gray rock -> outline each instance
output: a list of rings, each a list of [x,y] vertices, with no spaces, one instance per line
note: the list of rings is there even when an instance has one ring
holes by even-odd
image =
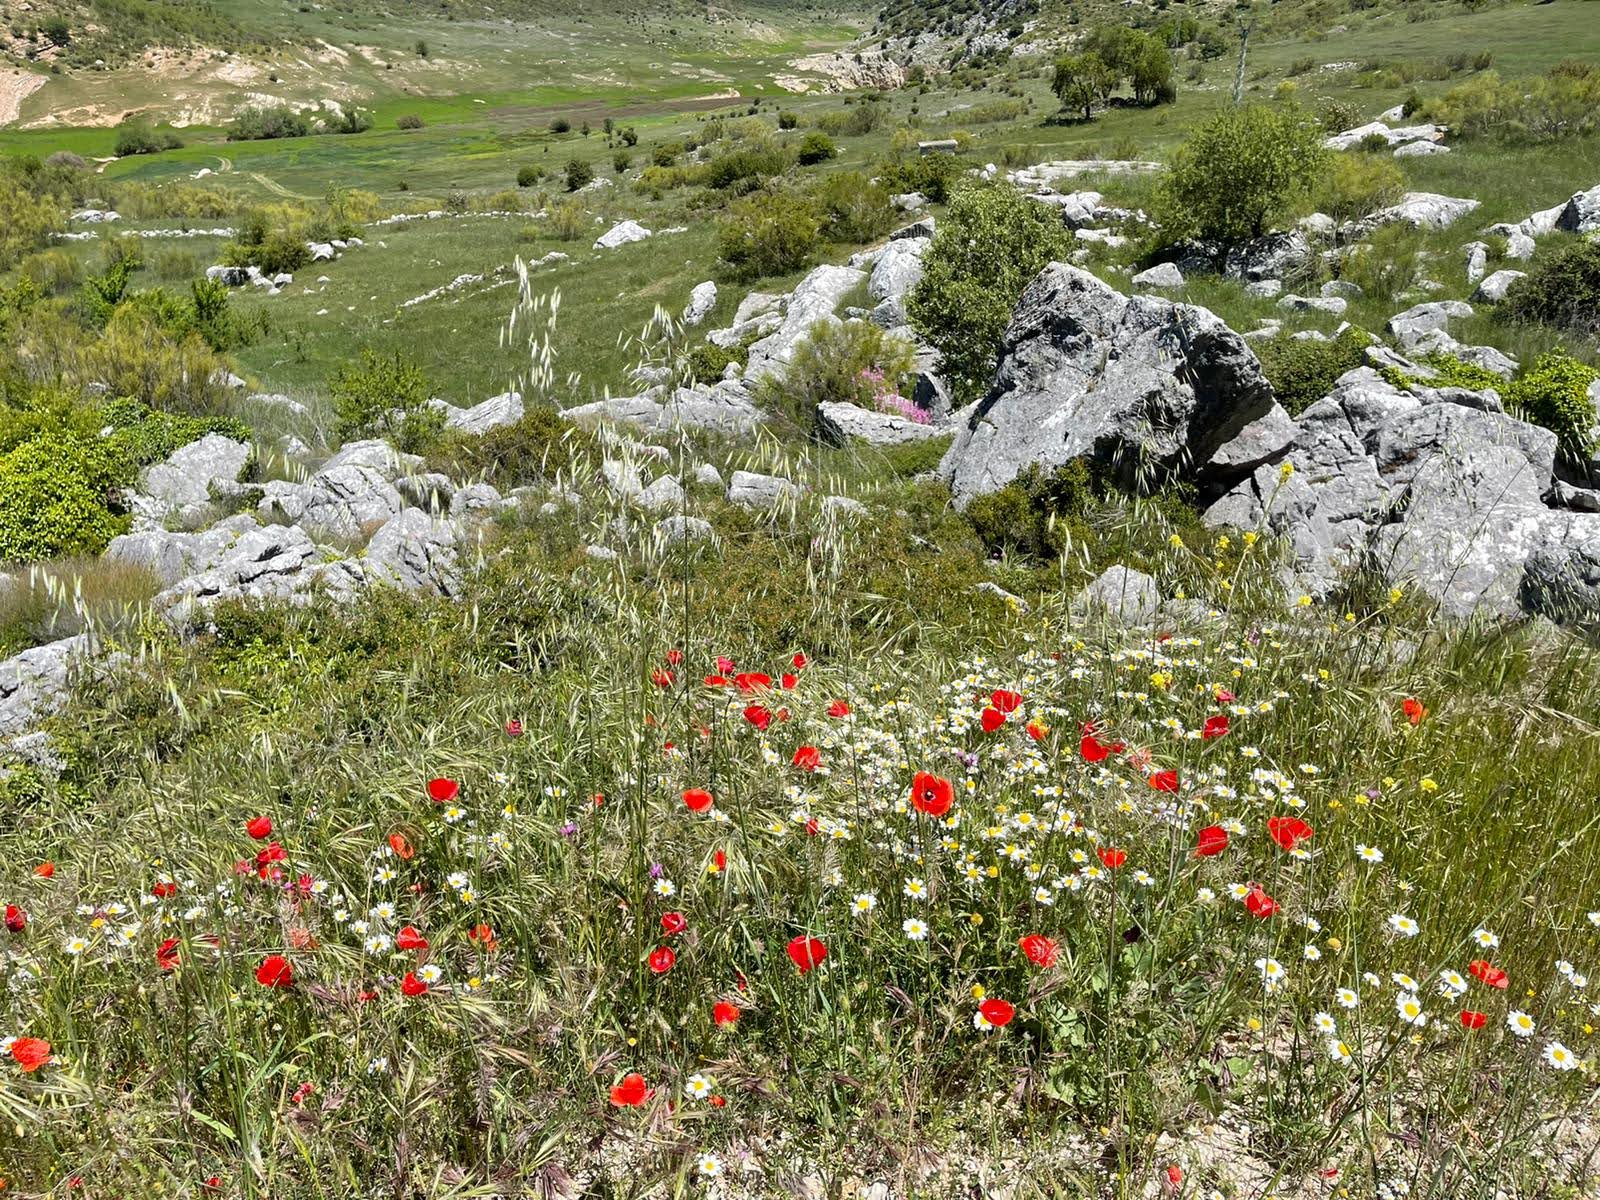
[[[199,510],[209,503],[214,487],[236,483],[251,458],[251,446],[214,433],[180,448],[161,463],[147,468],[140,479],[140,494],[151,502],[150,507],[156,516]]]
[[[1474,311],[1470,305],[1462,301],[1446,300],[1421,303],[1391,317],[1387,324],[1388,331],[1395,337],[1403,349],[1410,351],[1418,348],[1427,334],[1433,331],[1445,331],[1450,319],[1470,317]]]
[[[689,327],[695,327],[701,324],[715,307],[718,297],[718,289],[714,282],[708,280],[696,285],[691,291],[689,300],[681,316],[683,324]]]
[[[873,268],[868,281],[868,294],[875,301],[904,298],[920,281],[923,274],[922,258],[931,242],[927,239],[905,238],[888,242]]]
[[[1360,223],[1359,229],[1369,231],[1388,224],[1405,223],[1417,228],[1440,229],[1448,227],[1480,206],[1477,199],[1451,197],[1433,193],[1408,192],[1399,204],[1373,214]]]
[[[1130,281],[1136,287],[1161,289],[1184,287],[1185,281],[1182,272],[1175,263],[1161,263],[1133,275]]]
[[[1545,503],[1552,507],[1562,508],[1591,513],[1600,513],[1600,490],[1589,488],[1579,487],[1558,479],[1544,497]]]
[[[917,212],[925,208],[929,202],[925,196],[917,192],[910,192],[892,195],[890,199],[894,208],[903,212]]]
[[[346,466],[356,465],[373,469],[388,479],[393,480],[420,467],[423,461],[420,456],[401,453],[383,439],[367,439],[346,443],[322,465],[324,471]]]
[[[247,402],[281,410],[297,416],[306,415],[309,411],[306,405],[286,395],[273,393],[259,393],[248,397]]]
[[[869,511],[866,505],[850,497],[839,495],[830,495],[823,498],[821,502],[821,508],[824,513],[832,516],[844,518],[862,516],[866,515]]]
[[[1091,613],[1108,615],[1125,624],[1132,625],[1143,624],[1154,616],[1161,603],[1160,593],[1155,580],[1149,576],[1119,564],[1109,568],[1079,592],[1075,600],[1075,606]]]
[[[581,424],[628,423],[654,432],[667,433],[679,428],[700,428],[733,435],[748,434],[762,423],[762,415],[749,398],[749,387],[741,380],[723,380],[709,387],[680,388],[663,401],[647,395],[606,399],[563,410],[565,418]]]
[[[422,508],[431,512],[448,511],[456,491],[455,485],[449,477],[438,471],[405,476],[395,481],[395,488],[407,506]]]
[[[616,497],[627,500],[632,500],[638,497],[645,487],[638,467],[634,463],[607,458],[603,461],[600,468],[603,481],[610,492]]]
[[[1513,229],[1506,233],[1506,257],[1519,261],[1526,261],[1531,259],[1536,249],[1536,244],[1533,238],[1519,230]]]
[[[1494,272],[1480,281],[1472,296],[1473,301],[1496,303],[1504,299],[1511,285],[1517,280],[1526,277],[1526,272],[1510,269],[1502,269]]]
[[[1451,147],[1438,142],[1423,140],[1418,140],[1396,147],[1393,152],[1393,157],[1412,157],[1440,155],[1451,153]]]
[[[306,247],[310,254],[310,258],[312,262],[325,261],[331,261],[337,257],[337,251],[330,243],[308,242]]]
[[[1600,184],[1588,190],[1577,193],[1563,206],[1554,227],[1568,232],[1584,234],[1600,232]]]
[[[1022,295],[1003,340],[996,382],[986,397],[955,425],[956,438],[940,469],[952,483],[957,505],[1006,485],[1031,463],[1051,468],[1079,459],[1094,459],[1130,483],[1138,476],[1194,476],[1218,450],[1273,408],[1272,391],[1244,340],[1207,309],[1147,296],[1126,297],[1088,272],[1059,262],[1045,269]]]
[[[598,561],[615,561],[620,557],[617,551],[601,545],[590,545],[585,547],[585,556]]]
[[[1342,315],[1348,307],[1348,301],[1340,296],[1324,296],[1310,297],[1290,294],[1278,299],[1277,306],[1280,310],[1299,312],[1313,311],[1336,315]]]
[[[1198,274],[1214,274],[1248,283],[1271,279],[1281,280],[1285,275],[1291,275],[1312,260],[1314,252],[1305,230],[1294,230],[1269,234],[1250,241],[1229,246],[1195,241],[1180,243],[1176,248],[1176,262],[1186,277]]]
[[[593,243],[593,249],[610,249],[645,240],[652,236],[651,232],[636,221],[626,220],[615,225]]]
[[[256,511],[264,521],[293,523],[327,536],[356,540],[385,522],[404,506],[396,486],[380,470],[354,462],[321,469],[305,484],[273,480],[264,485]]]
[[[800,490],[794,483],[781,477],[750,472],[741,470],[733,472],[727,496],[731,503],[754,509],[771,509],[788,499],[798,497]]]
[[[714,530],[709,522],[701,518],[675,514],[662,519],[656,527],[665,544],[671,545],[686,542],[711,541],[714,537]]]
[[[373,537],[367,548],[366,563],[372,579],[410,590],[446,595],[455,595],[460,589],[456,528],[451,522],[437,519],[419,509],[408,508],[394,515]]]
[[[1527,556],[1518,596],[1523,609],[1559,622],[1580,625],[1593,632],[1600,619],[1600,515],[1588,512],[1553,512],[1547,519],[1541,543]]]
[[[479,482],[462,487],[455,492],[450,501],[449,510],[451,516],[457,518],[492,515],[506,506],[506,502],[498,490],[486,482]]]
[[[69,675],[76,665],[86,659],[92,648],[85,634],[71,637],[28,649],[0,663],[0,736],[13,736],[26,733],[35,725],[60,709],[68,697]]]
[[[186,577],[209,569],[224,557],[239,536],[256,528],[258,523],[248,514],[237,514],[202,532],[179,532],[155,528],[123,534],[112,540],[103,553],[105,560],[139,567],[150,572],[167,588]]]
[[[685,494],[677,479],[670,475],[663,475],[639,492],[635,501],[643,508],[653,511],[681,508],[685,501]]]
[[[205,272],[206,278],[212,280],[218,280],[230,287],[242,287],[249,283],[250,276],[244,267],[221,265],[214,265],[207,268]]]
[[[715,465],[705,462],[697,467],[695,473],[695,481],[699,484],[723,488],[724,482],[721,473]]]
[[[489,398],[470,408],[460,408],[439,400],[431,401],[432,406],[443,411],[447,428],[471,435],[479,436],[497,427],[512,424],[521,419],[524,413],[524,405],[520,392],[510,391]]]
[[[783,320],[777,330],[751,345],[746,367],[746,379],[753,382],[771,375],[780,375],[792,358],[795,348],[817,322],[831,318],[843,296],[860,284],[865,277],[863,272],[847,267],[824,265],[816,268],[802,280],[790,297]]]
[[[753,292],[747,294],[740,302],[736,310],[734,321],[734,325],[742,325],[762,316],[777,313],[784,305],[784,297],[773,293]]]
[[[1336,150],[1349,150],[1372,138],[1380,138],[1391,148],[1421,141],[1436,142],[1441,141],[1447,131],[1444,126],[1430,124],[1393,128],[1380,121],[1375,121],[1327,137],[1324,141],[1325,147]]]
[[[1356,299],[1364,296],[1364,290],[1357,284],[1350,280],[1336,279],[1322,283],[1318,293],[1323,297],[1340,297],[1348,299]]]
[[[1299,428],[1281,404],[1273,403],[1268,412],[1245,426],[1238,434],[1215,452],[1201,472],[1202,481],[1208,483],[1227,484],[1249,475],[1262,466],[1280,461],[1293,443]]]
[[[896,230],[889,235],[889,240],[932,238],[936,230],[936,219],[930,215]]]
[[[1465,270],[1468,283],[1477,283],[1487,273],[1488,245],[1480,241],[1475,241],[1465,245],[1463,249],[1465,254]]]
[[[1245,284],[1245,290],[1248,295],[1258,298],[1274,298],[1280,295],[1283,289],[1283,281],[1276,279],[1264,279]]]
[[[818,432],[829,441],[842,446],[856,439],[877,446],[895,445],[941,437],[946,431],[935,425],[917,422],[900,415],[870,410],[850,403],[824,402],[816,410]]]

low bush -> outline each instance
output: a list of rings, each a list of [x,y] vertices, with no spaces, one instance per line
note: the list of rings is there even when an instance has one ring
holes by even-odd
[[[330,388],[339,436],[346,438],[361,436],[385,436],[404,452],[415,453],[428,449],[438,439],[444,428],[444,413],[430,405],[431,387],[425,375],[413,361],[398,353],[383,357],[366,348],[359,363],[346,365],[334,377]]]
[[[757,390],[756,401],[769,411],[784,414],[799,427],[809,431],[814,427],[816,407],[823,403],[851,403],[868,409],[912,415],[914,407],[901,394],[904,381],[912,368],[914,347],[868,322],[819,321],[798,344],[782,381],[767,380]]]
[[[567,164],[564,170],[564,178],[567,191],[575,192],[586,186],[594,180],[594,168],[588,163],[579,159],[572,159]]]
[[[1365,350],[1371,339],[1362,331],[1351,328],[1328,342],[1296,338],[1285,332],[1255,344],[1254,349],[1278,401],[1291,415],[1298,415],[1313,403],[1331,393],[1335,380],[1348,371],[1366,364]]]
[[[425,124],[424,119],[415,114],[404,114],[396,119],[396,127],[401,130],[411,131],[423,128]]]
[[[1449,126],[1454,137],[1465,139],[1492,138],[1515,144],[1546,142],[1584,136],[1600,129],[1600,72],[1582,63],[1571,69],[1560,63],[1545,75],[1531,79],[1505,80],[1494,72],[1484,73],[1423,104],[1418,115],[1426,120]]]
[[[1547,257],[1539,259],[1524,278],[1514,281],[1501,302],[1494,307],[1496,319],[1514,322],[1535,322],[1592,336],[1600,334],[1600,241],[1578,240]]]
[[[114,153],[119,157],[124,157],[158,153],[183,146],[183,140],[171,131],[158,131],[143,122],[129,122],[118,127],[114,143]]]
[[[802,165],[815,165],[835,157],[838,153],[836,145],[828,135],[818,129],[807,134],[801,143],[797,154],[798,162]]]
[[[503,488],[553,481],[560,477],[570,482],[576,468],[599,462],[602,455],[593,435],[563,418],[556,408],[546,406],[529,408],[517,422],[495,428],[481,436],[448,438],[430,456],[430,461],[440,470],[457,478],[487,478]]]
[[[807,266],[818,248],[821,217],[812,201],[789,191],[781,190],[758,193],[735,202],[718,226],[718,256],[735,277],[744,280],[791,273]]]
[[[227,129],[227,138],[231,141],[264,140],[304,137],[311,133],[310,121],[304,114],[282,105],[248,106],[238,111]]]
[[[887,233],[896,222],[896,212],[892,206],[888,190],[859,171],[843,171],[829,174],[819,182],[812,194],[822,214],[821,236],[835,242],[858,243],[873,241]]]
[[[1562,450],[1576,457],[1588,457],[1600,449],[1600,440],[1595,403],[1588,390],[1600,376],[1600,371],[1563,351],[1555,351],[1543,355],[1517,379],[1503,388],[1503,398],[1508,410],[1555,433]]]
[[[893,193],[920,193],[933,203],[944,203],[949,199],[952,187],[962,172],[961,160],[953,154],[941,152],[927,155],[907,155],[896,161],[885,165],[880,172],[880,178],[886,188]]]
[[[685,356],[685,368],[694,383],[704,385],[712,384],[722,379],[728,366],[735,363],[742,366],[747,360],[747,351],[740,347],[726,348],[710,342],[702,342],[693,347]]]
[[[113,513],[108,502],[115,488],[123,482],[115,454],[97,441],[63,432],[50,436],[41,434],[0,456],[0,562],[23,562],[77,554],[95,554],[126,527],[127,519]]]
[[[1399,203],[1407,189],[1407,178],[1391,158],[1347,152],[1332,155],[1312,190],[1310,206],[1341,224],[1360,220],[1379,210]]]

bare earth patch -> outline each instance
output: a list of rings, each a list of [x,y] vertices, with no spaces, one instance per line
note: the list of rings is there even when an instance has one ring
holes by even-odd
[[[10,124],[19,118],[23,101],[46,83],[46,76],[17,70],[0,73],[0,125]]]

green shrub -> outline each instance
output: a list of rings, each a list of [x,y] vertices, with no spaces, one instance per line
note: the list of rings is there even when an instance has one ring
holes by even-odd
[[[559,476],[570,481],[577,465],[598,462],[602,456],[594,435],[563,418],[557,409],[547,406],[528,409],[518,421],[491,430],[478,438],[464,437],[449,439],[429,457],[432,464],[453,477],[487,477],[503,488],[553,481]]]
[[[527,188],[535,186],[543,176],[543,169],[530,164],[519,168],[516,177],[516,185],[521,188]]]
[[[1540,259],[1524,278],[1514,281],[1503,299],[1494,309],[1495,318],[1506,321],[1541,323],[1590,335],[1600,333],[1600,242],[1579,239],[1553,255]]]
[[[555,117],[549,124],[549,128],[551,132],[557,135],[563,135],[569,133],[572,128],[570,120],[564,117]]]
[[[792,112],[785,111],[778,114],[777,122],[779,130],[790,130],[795,129],[798,125],[798,116]]]
[[[772,177],[782,175],[789,167],[788,151],[773,141],[740,146],[716,157],[701,170],[701,181],[708,186],[723,190],[744,186],[742,190],[749,190],[749,186]]]
[[[1504,80],[1495,72],[1484,73],[1423,104],[1419,115],[1424,119],[1449,126],[1452,136],[1465,139],[1493,138],[1515,144],[1552,141],[1587,135],[1600,128],[1600,73],[1582,64],[1574,71],[1559,64],[1546,75],[1529,80]]]
[[[742,347],[726,348],[710,342],[702,342],[691,349],[685,357],[685,365],[691,379],[697,384],[707,385],[721,380],[727,367],[735,362],[742,366],[747,360],[747,352]]]
[[[404,452],[421,452],[437,440],[444,427],[444,413],[430,405],[431,389],[425,374],[414,362],[398,353],[385,358],[365,348],[359,364],[347,364],[333,377],[331,393],[340,437],[383,435]]]
[[[1499,392],[1506,390],[1506,380],[1494,372],[1443,352],[1432,352],[1420,361],[1434,373],[1430,376],[1411,376],[1393,367],[1385,368],[1381,373],[1392,385],[1405,389],[1416,386],[1437,388],[1452,387],[1474,390],[1493,389]]]
[[[767,380],[757,389],[756,401],[766,409],[786,415],[801,429],[812,429],[817,406],[825,402],[854,404],[871,409],[880,408],[879,397],[900,395],[905,378],[912,369],[914,348],[907,342],[888,336],[883,329],[867,321],[847,322],[823,320],[814,325],[796,347],[782,381]]]
[[[887,233],[895,223],[896,215],[887,190],[860,172],[844,171],[829,174],[818,182],[813,194],[822,214],[822,235],[830,241],[856,243],[873,241]]]
[[[746,280],[795,272],[808,265],[819,244],[820,216],[812,202],[789,191],[769,191],[755,194],[735,202],[718,226],[718,255],[735,277]]]
[[[1195,130],[1177,150],[1161,182],[1157,205],[1162,233],[1169,242],[1190,236],[1230,244],[1262,236],[1299,211],[1323,173],[1329,154],[1323,147],[1321,128],[1293,105],[1258,105],[1225,110]]]
[[[96,554],[126,526],[126,519],[112,514],[107,501],[121,480],[111,451],[89,440],[60,435],[35,437],[0,457],[0,561],[28,561],[53,558],[68,554]]]
[[[8,269],[28,253],[46,246],[52,233],[65,228],[66,213],[60,201],[52,195],[36,195],[11,171],[0,172],[0,270]]]
[[[116,457],[120,478],[131,480],[139,468],[163,460],[178,449],[213,432],[240,441],[250,441],[253,435],[249,426],[233,418],[214,416],[191,416],[154,410],[137,400],[124,398],[105,402],[98,410],[99,417],[111,431],[104,440],[107,449]]]
[[[183,141],[173,132],[159,132],[143,122],[128,122],[118,127],[114,144],[114,153],[119,157],[159,153],[163,151],[182,147]]]
[[[802,165],[814,165],[828,160],[836,156],[838,152],[835,143],[827,134],[819,130],[815,130],[808,133],[802,141],[798,151],[798,162]]]
[[[1066,257],[1072,240],[1052,209],[1031,200],[1009,185],[971,187],[955,195],[924,258],[924,276],[906,299],[910,323],[942,354],[944,372],[961,404],[978,397],[990,383],[999,346],[1014,305],[1027,285],[1052,261]]]
[[[1515,381],[1503,388],[1503,398],[1508,409],[1529,421],[1554,432],[1562,449],[1575,456],[1588,456],[1600,448],[1596,435],[1596,409],[1588,389],[1600,375],[1599,371],[1562,351],[1555,351],[1543,355]]]
[[[568,162],[564,170],[565,185],[568,192],[575,192],[591,183],[594,178],[594,168],[585,161],[575,158]]]
[[[1423,275],[1425,234],[1403,222],[1380,227],[1351,250],[1341,263],[1341,277],[1360,286],[1368,299],[1388,303],[1415,285]]]
[[[949,198],[952,187],[962,172],[961,160],[952,154],[941,152],[927,155],[910,155],[886,166],[879,174],[886,189],[894,193],[918,192],[934,203],[945,203]]]
[[[423,128],[425,123],[421,117],[415,114],[404,114],[396,119],[396,127],[401,130],[411,131]]]
[[[1313,403],[1329,394],[1335,382],[1341,375],[1366,363],[1365,349],[1371,340],[1363,331],[1350,329],[1328,342],[1296,338],[1285,332],[1255,344],[1254,349],[1278,401],[1291,415],[1297,416]]]
[[[282,105],[250,106],[238,111],[227,132],[227,138],[231,141],[260,140],[305,137],[311,132],[309,120],[304,114]]]
[[[1407,178],[1391,158],[1345,152],[1331,155],[1312,192],[1311,206],[1342,224],[1360,220],[1379,210],[1399,203],[1407,188]]]

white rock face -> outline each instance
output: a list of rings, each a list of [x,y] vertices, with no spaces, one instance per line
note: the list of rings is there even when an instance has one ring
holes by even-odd
[[[432,406],[445,411],[446,427],[472,435],[480,435],[500,426],[512,424],[521,419],[525,411],[521,394],[513,391],[489,398],[472,407],[463,409],[439,400],[431,401]]]
[[[1475,301],[1495,303],[1503,299],[1510,287],[1516,280],[1526,276],[1525,272],[1509,269],[1503,269],[1490,274],[1479,283],[1472,297]]]
[[[1153,288],[1158,289],[1183,287],[1185,283],[1184,277],[1176,264],[1170,263],[1162,263],[1135,274],[1130,281],[1135,287]]]
[[[651,232],[634,220],[626,220],[614,226],[593,243],[593,249],[610,249],[644,240],[652,236]]]
[[[751,345],[746,370],[746,379],[753,382],[770,375],[781,374],[791,360],[796,346],[818,321],[833,318],[834,311],[844,296],[866,278],[865,273],[857,269],[832,265],[823,265],[816,268],[799,284],[789,298],[786,314],[777,330]]]
[[[923,274],[922,258],[932,240],[926,238],[907,238],[891,241],[884,247],[874,266],[868,282],[868,294],[875,301],[901,299],[919,283]]]
[[[160,464],[147,468],[141,479],[138,499],[130,498],[136,512],[157,522],[169,516],[188,517],[209,503],[213,488],[235,484],[251,457],[250,445],[218,434],[208,435],[176,451]]]
[[[716,284],[709,280],[697,285],[692,289],[689,301],[682,313],[681,319],[686,326],[693,327],[700,325],[716,306],[718,291]]]

